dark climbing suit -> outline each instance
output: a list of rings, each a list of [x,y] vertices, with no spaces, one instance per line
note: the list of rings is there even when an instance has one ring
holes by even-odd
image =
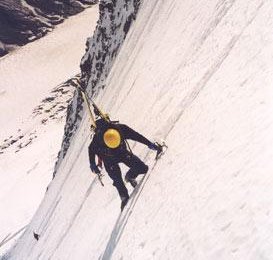
[[[113,185],[116,187],[121,198],[129,198],[128,191],[123,181],[120,168],[118,163],[123,163],[130,168],[125,177],[126,179],[135,178],[140,174],[145,174],[148,170],[148,166],[145,164],[136,156],[129,151],[128,150],[125,141],[126,139],[130,139],[144,144],[148,146],[153,145],[149,140],[126,125],[123,124],[109,123],[101,119],[96,122],[97,126],[93,139],[89,147],[89,156],[90,164],[95,163],[95,154],[104,162],[105,169],[110,177],[113,181]],[[106,146],[103,140],[103,136],[105,131],[110,128],[116,129],[120,133],[121,137],[121,143],[119,147],[113,149]]]

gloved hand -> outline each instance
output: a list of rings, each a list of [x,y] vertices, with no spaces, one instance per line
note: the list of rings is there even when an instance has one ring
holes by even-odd
[[[96,164],[97,163],[91,163],[90,165],[91,171],[97,174],[100,174],[100,171]]]
[[[161,149],[161,148],[158,144],[154,143],[152,143],[148,146],[149,148],[149,149],[157,151],[160,151]]]

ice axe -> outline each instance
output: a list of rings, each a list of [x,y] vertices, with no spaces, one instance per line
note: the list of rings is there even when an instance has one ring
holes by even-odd
[[[104,182],[103,184],[102,179],[103,175],[100,173],[97,174],[100,184],[101,183],[102,186],[104,186]]]
[[[165,152],[168,148],[168,147],[164,141],[160,144],[159,142],[155,142],[155,144],[158,146],[159,150],[158,148],[157,153],[155,159],[155,160],[159,160],[161,157]]]

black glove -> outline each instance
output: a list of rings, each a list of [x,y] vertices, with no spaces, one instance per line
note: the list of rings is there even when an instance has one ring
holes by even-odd
[[[162,149],[159,145],[155,143],[151,143],[148,147],[149,147],[149,149],[157,151],[161,151]]]
[[[100,171],[96,164],[97,163],[91,163],[90,165],[91,171],[97,174],[100,174]]]

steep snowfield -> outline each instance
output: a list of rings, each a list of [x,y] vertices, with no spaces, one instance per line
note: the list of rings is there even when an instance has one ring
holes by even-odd
[[[69,19],[46,37],[25,46],[0,60],[0,108],[1,112],[0,121],[1,126],[0,137],[0,220],[0,255],[13,244],[14,238],[18,238],[17,232],[22,230],[29,222],[44,196],[47,186],[52,178],[54,167],[58,152],[61,146],[65,117],[65,110],[74,90],[69,84],[59,84],[78,73],[80,60],[85,47],[86,38],[90,36],[95,27],[98,16],[98,7],[93,7],[78,15]]]
[[[119,215],[119,198],[108,177],[104,177],[105,187],[101,186],[89,169],[87,147],[90,141],[88,118],[86,113],[77,131],[39,210],[18,243],[9,256],[13,259],[253,259],[273,259],[272,231],[273,179],[271,175],[273,164],[273,120],[272,116],[273,100],[272,80],[273,62],[273,5],[271,1],[254,0],[212,1],[149,0],[143,2],[136,20],[125,41],[105,84],[106,88],[97,96],[97,101],[112,117],[130,125],[148,137],[165,139],[169,147],[163,158],[155,164],[153,152],[140,145],[133,146],[134,151],[150,165],[150,171],[123,213]],[[33,237],[33,230],[41,236],[38,242]]]
[[[56,86],[79,72],[80,57],[84,51],[87,36],[91,36],[97,20],[98,7],[92,7],[76,16],[69,18],[65,23],[61,24],[44,39],[43,38],[31,43],[0,59],[0,95],[1,101],[0,106],[0,110],[6,113],[1,113],[0,124],[4,126],[1,130],[0,136],[1,140],[9,136],[12,130],[17,130],[19,125],[31,114],[33,108]]]

